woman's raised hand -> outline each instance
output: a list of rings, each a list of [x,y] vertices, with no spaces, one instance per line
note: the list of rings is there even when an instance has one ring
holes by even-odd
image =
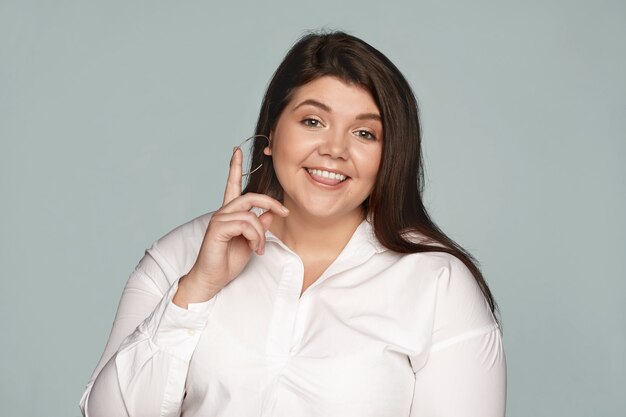
[[[253,251],[262,256],[265,246],[265,231],[269,229],[272,221],[272,213],[282,216],[288,216],[288,210],[277,200],[262,194],[248,193],[242,196],[242,162],[243,156],[240,148],[236,147],[231,158],[229,174],[222,207],[211,216],[196,262],[189,273],[180,279],[178,290],[173,299],[174,303],[186,309],[188,304],[206,301],[211,298],[238,275],[249,261]],[[249,210],[254,206],[268,210],[259,217]]]

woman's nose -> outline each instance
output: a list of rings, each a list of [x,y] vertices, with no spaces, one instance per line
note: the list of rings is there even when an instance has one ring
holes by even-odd
[[[340,158],[341,159],[347,159],[349,154],[348,143],[349,145],[348,139],[344,133],[340,131],[330,131],[325,134],[323,138],[318,149],[321,155],[327,155],[334,159]]]

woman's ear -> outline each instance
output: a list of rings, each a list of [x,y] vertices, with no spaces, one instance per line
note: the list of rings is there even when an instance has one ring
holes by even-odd
[[[263,150],[264,155],[271,156],[272,154],[271,146],[272,142],[272,135],[270,132],[270,134],[268,137],[268,146],[266,146]]]

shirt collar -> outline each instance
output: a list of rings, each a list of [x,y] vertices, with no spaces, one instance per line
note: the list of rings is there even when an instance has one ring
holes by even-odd
[[[364,235],[364,240],[366,240],[372,247],[376,253],[380,253],[388,250],[377,238],[375,234],[375,230],[373,225],[373,221],[372,217],[368,216],[368,218],[364,219],[355,232],[355,234],[360,232]]]

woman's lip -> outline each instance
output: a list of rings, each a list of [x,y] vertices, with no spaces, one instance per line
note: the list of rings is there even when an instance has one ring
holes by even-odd
[[[343,175],[347,179],[351,177],[347,175],[343,172],[338,170],[326,168],[325,167],[311,166],[312,167],[308,167],[304,168],[308,171],[309,170],[316,170],[325,171],[337,174]]]
[[[335,179],[325,178],[312,175],[306,168],[306,174],[311,181],[317,185],[322,185],[329,188],[339,188],[351,178],[346,176],[346,179],[342,181]],[[330,171],[333,172],[335,171]]]

